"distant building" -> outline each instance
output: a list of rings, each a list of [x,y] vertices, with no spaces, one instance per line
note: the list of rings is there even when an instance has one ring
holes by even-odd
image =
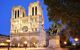
[[[46,32],[44,30],[44,22],[43,11],[41,6],[38,0],[37,2],[31,3],[30,4],[28,8],[29,8],[28,11],[29,9],[28,14],[28,16],[26,16],[26,11],[23,7],[19,6],[17,6],[13,7],[12,11],[11,24],[11,29],[10,34],[11,32],[10,36],[11,44],[13,46],[17,46],[15,45],[20,46],[24,46],[25,42],[26,42],[28,47],[42,47],[46,45]]]
[[[0,34],[0,43],[6,42],[7,39],[9,39],[9,36],[4,35]]]
[[[7,40],[9,40],[11,38],[8,36],[0,34],[0,46],[6,46],[5,45],[6,43],[7,45]],[[3,44],[4,44],[4,45],[3,45]]]

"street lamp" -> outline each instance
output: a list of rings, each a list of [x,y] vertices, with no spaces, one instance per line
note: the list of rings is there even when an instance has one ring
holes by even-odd
[[[78,42],[80,40],[77,38],[73,39],[75,40],[75,42]],[[76,50],[77,44],[77,43],[75,45],[75,50]]]
[[[25,46],[25,50],[26,50],[27,45],[27,41],[24,41]]]
[[[75,44],[76,43],[80,40],[77,38],[73,39],[75,40]]]
[[[67,43],[65,40],[64,42],[65,46]]]
[[[77,38],[73,39],[77,42],[79,39]]]
[[[6,40],[6,41],[8,44],[8,50],[11,50],[9,49],[10,45],[10,40]]]

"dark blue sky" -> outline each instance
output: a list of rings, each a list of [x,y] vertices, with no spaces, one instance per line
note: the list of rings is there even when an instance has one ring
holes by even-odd
[[[20,5],[25,8],[27,13],[28,13],[28,7],[31,2],[36,2],[36,0],[0,0],[0,34],[2,34],[9,35],[10,33],[10,21],[11,15],[11,11],[14,6],[16,6]],[[44,28],[47,29],[49,28],[50,24],[50,23],[48,19],[47,12],[47,7],[48,6],[44,5],[44,1],[43,0],[39,0],[43,9],[44,16],[45,22]]]

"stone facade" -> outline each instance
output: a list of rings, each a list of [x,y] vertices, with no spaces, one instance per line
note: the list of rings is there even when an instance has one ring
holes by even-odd
[[[60,48],[60,39],[59,35],[57,35],[53,36],[49,41],[49,43],[48,47],[56,48]]]
[[[29,8],[28,11],[29,9],[28,14],[29,15],[26,15],[26,11],[23,7],[19,6],[17,6],[13,7],[12,11],[11,24],[11,29],[10,34],[11,32],[10,36],[11,44],[13,46],[17,45],[20,46],[24,46],[24,42],[26,41],[27,42],[27,46],[30,47],[30,46],[33,47],[33,46],[37,47],[41,47],[46,45],[46,32],[44,30],[44,22],[43,11],[41,6],[38,0],[37,2],[31,3],[30,4],[28,8]]]

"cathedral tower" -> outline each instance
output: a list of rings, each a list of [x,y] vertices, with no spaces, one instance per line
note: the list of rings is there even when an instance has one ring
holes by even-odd
[[[26,12],[24,8],[20,6],[15,6],[17,7],[13,7],[12,11],[11,24],[11,33],[17,33],[19,31],[21,24],[20,26],[21,20],[21,18],[26,17]]]
[[[32,16],[39,15],[43,15],[42,8],[39,1],[32,3],[29,5],[29,9],[28,14],[29,12],[28,16]]]
[[[20,6],[15,6],[17,7],[13,7],[12,12],[12,18],[16,18],[14,19],[21,17],[25,17],[26,16],[26,12],[24,8]]]
[[[38,27],[39,25],[38,30],[40,26],[43,26],[44,24],[44,20],[42,8],[39,1],[36,2],[32,3],[31,3],[28,8],[29,8],[28,15],[28,16],[33,18],[37,18],[37,21],[39,21],[35,23],[38,23]],[[44,27],[43,28],[44,30]]]

